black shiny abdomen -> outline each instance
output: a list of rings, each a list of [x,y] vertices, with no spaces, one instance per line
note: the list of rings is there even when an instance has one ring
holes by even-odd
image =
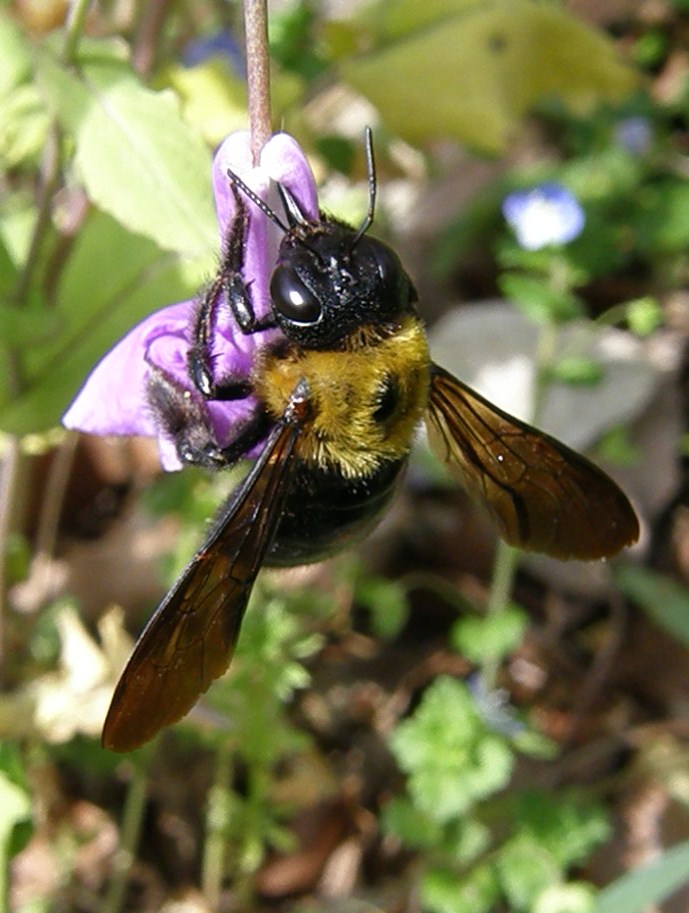
[[[316,469],[301,463],[298,467],[283,508],[283,514],[265,563],[272,566],[293,566],[318,561],[362,539],[375,526],[394,495],[406,460],[385,463],[372,477],[348,479],[335,472]]]

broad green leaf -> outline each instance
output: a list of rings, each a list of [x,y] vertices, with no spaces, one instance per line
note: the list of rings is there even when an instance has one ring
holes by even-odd
[[[13,89],[30,76],[31,70],[31,60],[25,37],[21,30],[9,17],[7,11],[1,11],[0,16],[0,47],[3,51],[0,55],[0,96]]]
[[[652,619],[685,645],[689,645],[689,589],[669,578],[643,567],[622,567],[617,571],[616,578],[619,587],[627,596],[635,601],[650,615]]]
[[[342,64],[343,78],[377,107],[388,127],[412,142],[447,134],[481,150],[496,153],[503,151],[525,114],[545,98],[556,97],[570,109],[580,113],[590,110],[598,101],[619,99],[636,85],[636,74],[619,60],[611,41],[558,6],[534,3],[529,0],[499,0],[470,7],[405,36],[402,40]]]
[[[599,893],[592,913],[641,913],[653,905],[660,905],[672,894],[689,881],[689,840],[666,851],[659,859],[625,874]]]
[[[170,254],[165,254],[151,241],[132,235],[108,216],[94,212],[74,249],[58,290],[57,306],[50,312],[50,320],[59,320],[59,330],[47,341],[36,340],[21,354],[24,388],[19,396],[7,397],[0,410],[0,428],[11,433],[23,434],[45,430],[56,423],[93,366],[111,346],[142,318],[158,308],[193,296],[200,283],[202,272],[198,265],[184,264]]]
[[[60,317],[53,311],[45,308],[37,309],[22,309],[0,305],[0,336],[6,344],[15,349],[38,345],[45,342],[60,331]]]
[[[141,85],[128,63],[120,59],[110,42],[83,42],[76,67],[66,69],[45,45],[36,50],[38,84],[48,104],[75,145],[75,166],[92,201],[130,229],[154,240],[163,249],[194,256],[213,248],[218,241],[210,185],[210,156],[203,142],[182,120],[177,100],[170,91],[154,92]]]
[[[417,0],[381,0],[381,2],[364,7],[361,16],[361,21],[369,34],[373,33],[380,43],[387,43],[403,37],[437,22],[447,19],[473,7],[480,7],[484,0],[426,0],[422,3]]]

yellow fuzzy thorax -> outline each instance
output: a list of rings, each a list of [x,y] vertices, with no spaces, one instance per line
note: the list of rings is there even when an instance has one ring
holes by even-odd
[[[303,379],[307,382],[312,417],[300,434],[298,453],[302,460],[325,470],[335,470],[347,478],[368,477],[385,462],[405,458],[409,453],[415,428],[423,416],[428,402],[430,378],[430,361],[425,333],[419,319],[410,314],[401,319],[399,326],[385,332],[375,327],[363,327],[349,337],[343,350],[333,351],[310,350],[292,346],[285,351],[262,353],[257,364],[255,386],[256,392],[276,421],[282,415],[297,384]],[[395,387],[395,407],[381,420],[374,415],[380,404],[381,388],[390,383]]]

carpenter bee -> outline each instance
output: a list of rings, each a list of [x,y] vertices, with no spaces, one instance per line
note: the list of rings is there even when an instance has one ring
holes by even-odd
[[[377,522],[391,500],[408,459],[415,431],[424,417],[436,452],[493,511],[502,537],[511,544],[564,559],[594,559],[612,555],[638,538],[638,521],[626,496],[604,472],[563,444],[498,409],[430,360],[424,328],[416,312],[416,291],[394,250],[367,234],[374,217],[376,185],[371,133],[366,134],[370,205],[358,230],[325,215],[309,220],[289,191],[279,186],[285,215],[281,217],[231,172],[236,209],[217,276],[201,299],[191,326],[188,372],[195,397],[159,368],[151,365],[146,396],[160,428],[174,440],[181,462],[216,468],[230,466],[263,441],[260,456],[218,515],[208,537],[150,619],[117,685],[104,727],[103,746],[118,751],[132,750],[184,716],[208,687],[229,665],[253,583],[262,565],[292,566],[318,560],[360,539]],[[247,196],[283,233],[271,281],[272,313],[258,320],[242,270],[249,216]],[[247,334],[271,328],[280,331],[257,353],[250,378],[213,379],[209,342],[217,308],[229,306],[240,330]],[[203,411],[203,400],[256,397],[259,406],[226,446],[219,445]]]

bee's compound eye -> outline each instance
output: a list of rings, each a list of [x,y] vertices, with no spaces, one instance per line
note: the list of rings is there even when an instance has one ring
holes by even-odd
[[[388,245],[376,239],[368,239],[370,246],[376,265],[380,279],[385,284],[396,285],[404,271],[398,256]]]
[[[277,312],[289,320],[301,324],[314,324],[320,320],[322,313],[322,308],[317,298],[303,283],[292,267],[282,264],[275,269],[272,276],[270,286],[272,302]]]

